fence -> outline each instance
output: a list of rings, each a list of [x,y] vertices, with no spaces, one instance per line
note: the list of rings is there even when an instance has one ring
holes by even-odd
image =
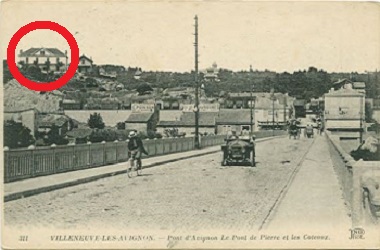
[[[353,225],[355,227],[360,226],[371,221],[368,217],[369,214],[368,207],[365,207],[365,198],[364,194],[365,188],[368,178],[379,174],[380,168],[379,162],[369,161],[356,161],[340,146],[339,137],[332,135],[328,132],[325,132],[329,140],[329,145],[331,152],[331,157],[334,167],[342,188],[344,199],[350,211]]]
[[[44,147],[32,149],[19,149],[4,151],[4,182],[10,182],[28,178],[65,172],[95,167],[103,166],[120,162],[124,162],[128,160],[127,141],[116,141],[114,142],[108,142],[88,144],[69,145],[49,147]],[[187,151],[194,149],[194,139],[190,137],[186,138],[174,138],[166,139],[144,140],[144,146],[149,153],[149,156],[155,156]],[[204,147],[218,145],[223,142],[224,136],[214,136],[202,137],[201,146]]]
[[[32,149],[17,149],[4,151],[4,182],[6,183],[24,179],[34,177],[90,168],[114,164],[120,162],[124,162],[128,160],[127,141],[116,141],[114,142],[108,142],[88,144],[69,145],[49,147],[44,147]],[[194,137],[187,137],[185,138],[172,138],[164,139],[144,140],[144,147],[149,152],[149,156],[155,156],[194,150]],[[225,136],[226,135],[209,136],[201,137],[201,148],[223,144]],[[259,131],[255,133],[257,138],[260,138],[272,136],[272,131]],[[284,131],[274,131],[274,135],[281,135],[285,133]]]

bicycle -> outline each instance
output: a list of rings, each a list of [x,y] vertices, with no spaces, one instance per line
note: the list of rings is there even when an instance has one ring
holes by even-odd
[[[130,165],[127,170],[127,174],[129,178],[131,178],[135,176],[140,176],[142,173],[142,164],[141,159],[140,157],[136,158],[137,151],[136,153],[132,152],[131,155],[132,160],[130,160]],[[135,162],[135,164],[132,164],[135,166],[131,166],[131,164],[134,160]]]

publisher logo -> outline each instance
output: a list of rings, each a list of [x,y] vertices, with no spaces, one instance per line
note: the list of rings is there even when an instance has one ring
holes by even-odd
[[[350,230],[350,237],[349,239],[353,240],[364,239],[365,231],[364,229],[360,228],[356,228],[352,229],[348,229]]]

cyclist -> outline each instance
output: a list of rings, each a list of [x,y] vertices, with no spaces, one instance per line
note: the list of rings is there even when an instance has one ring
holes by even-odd
[[[137,132],[135,131],[131,131],[129,134],[128,151],[130,159],[130,168],[134,167],[134,162],[135,160],[139,162],[140,168],[141,166],[141,153],[148,155],[148,153],[144,148],[143,143],[140,137],[137,136]]]

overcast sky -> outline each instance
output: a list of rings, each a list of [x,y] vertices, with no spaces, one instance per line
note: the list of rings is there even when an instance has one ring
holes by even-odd
[[[317,3],[297,2],[270,3],[260,2],[158,2],[127,2],[123,1],[103,2],[47,2],[37,1],[29,2],[9,1],[2,4],[0,29],[2,58],[5,58],[7,44],[12,36],[21,26],[36,20],[51,20],[64,26],[76,37],[81,53],[92,57],[95,64],[118,64],[126,66],[140,66],[143,70],[188,71],[194,69],[194,14],[199,16],[200,69],[208,67],[215,61],[219,67],[235,70],[248,70],[250,65],[255,69],[262,70],[267,69],[281,72],[286,71],[291,72],[313,66],[330,71],[357,71],[374,70],[380,67],[380,9],[376,3],[333,3],[321,2]],[[39,30],[28,34],[19,43],[18,50],[33,47],[56,47],[63,51],[69,48],[65,40],[53,31]]]

